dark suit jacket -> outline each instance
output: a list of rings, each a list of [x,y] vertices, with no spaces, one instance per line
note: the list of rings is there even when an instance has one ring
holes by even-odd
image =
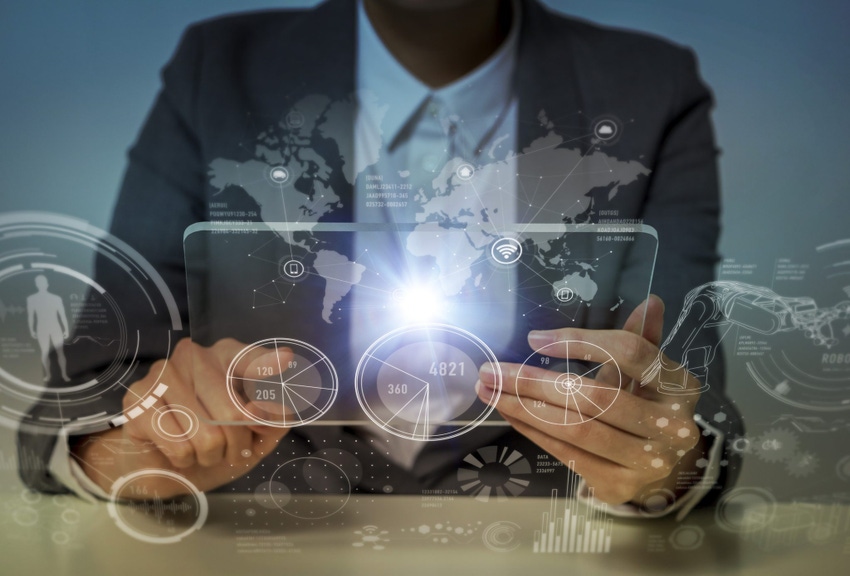
[[[181,233],[189,224],[210,219],[209,163],[216,158],[251,159],[253,142],[266,124],[279,121],[293,103],[308,94],[324,94],[333,99],[347,99],[354,88],[355,54],[355,2],[334,0],[308,11],[279,11],[227,16],[190,27],[173,58],[163,71],[163,88],[129,156],[130,160],[114,215],[111,231],[149,258],[171,287],[185,317],[187,306]],[[715,147],[710,119],[711,95],[699,78],[691,52],[647,35],[609,29],[554,14],[534,2],[524,2],[516,84],[520,105],[520,148],[548,130],[537,117],[542,109],[554,124],[567,125],[574,134],[591,134],[593,118],[615,114],[627,127],[621,138],[604,152],[621,160],[637,160],[653,172],[622,188],[613,201],[599,194],[594,209],[615,208],[619,218],[639,219],[659,230],[659,249],[653,290],[668,303],[666,329],[672,328],[679,304],[689,290],[713,279],[719,223],[719,201]],[[540,450],[514,432],[479,429],[451,442],[430,443],[419,457],[411,474],[376,457],[398,491],[416,492],[424,488],[457,487],[456,466],[468,452],[484,445],[513,446],[532,462]],[[364,447],[348,430],[304,429],[284,438],[285,450],[310,452],[329,438],[353,452]],[[729,416],[721,426],[729,433],[740,431],[740,418],[723,394],[722,382],[716,378],[700,402],[699,412],[709,416],[723,409]],[[330,183],[343,202],[334,218],[351,219],[352,189],[343,179]],[[47,474],[34,470],[23,474],[26,483],[39,490],[62,490]],[[46,458],[52,448],[52,438],[21,434],[22,443]],[[381,491],[387,479],[364,474],[356,490]],[[549,494],[551,481],[530,486],[528,493]],[[534,173],[533,154],[520,165],[520,173]],[[732,461],[720,481],[725,485],[735,473]],[[569,146],[591,146],[587,138]],[[563,487],[563,475],[554,483]]]

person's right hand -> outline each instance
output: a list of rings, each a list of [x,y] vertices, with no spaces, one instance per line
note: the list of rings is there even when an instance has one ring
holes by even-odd
[[[120,477],[141,469],[169,470],[180,474],[202,491],[213,489],[247,473],[267,455],[287,432],[289,428],[265,426],[254,423],[233,404],[226,389],[226,373],[231,361],[246,346],[232,339],[223,339],[208,349],[183,338],[176,346],[171,358],[154,363],[145,377],[130,386],[124,398],[125,415],[161,383],[169,387],[155,404],[120,427],[96,434],[77,444],[74,454],[87,475],[109,494],[113,483]],[[289,349],[258,349],[250,351],[240,364],[253,371],[259,366],[277,367],[286,366],[293,356]],[[178,495],[170,492],[177,488],[176,483],[165,481],[161,486],[149,485],[147,492],[165,498]],[[110,440],[138,449],[116,454],[105,447]],[[193,435],[186,434],[190,421],[181,414],[190,411],[196,416],[197,430]],[[213,425],[208,422],[244,422],[236,425]],[[154,475],[149,482],[155,483],[162,478]]]

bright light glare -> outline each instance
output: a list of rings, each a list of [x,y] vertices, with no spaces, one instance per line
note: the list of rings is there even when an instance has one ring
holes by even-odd
[[[444,302],[439,289],[428,286],[413,286],[394,292],[395,303],[407,321],[419,323],[431,321],[440,316],[444,307]]]

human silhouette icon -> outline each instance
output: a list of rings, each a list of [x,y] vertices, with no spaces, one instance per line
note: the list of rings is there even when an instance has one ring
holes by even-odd
[[[49,381],[51,374],[50,360],[49,356],[51,349],[56,350],[56,355],[62,378],[66,382],[70,380],[67,374],[67,364],[64,352],[64,342],[70,332],[64,305],[61,297],[48,291],[49,284],[46,276],[39,275],[34,279],[38,292],[27,297],[27,307],[28,323],[31,336],[38,341],[44,373],[44,380]]]

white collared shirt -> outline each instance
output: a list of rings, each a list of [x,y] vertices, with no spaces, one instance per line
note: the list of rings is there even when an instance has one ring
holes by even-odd
[[[412,201],[405,210],[375,210],[362,201],[362,177],[367,175],[394,179],[412,184],[413,192],[430,181],[453,159],[460,159],[474,166],[483,160],[482,155],[494,153],[493,146],[500,147],[501,159],[516,148],[518,103],[513,81],[517,60],[520,9],[518,1],[514,3],[511,29],[501,46],[484,62],[461,78],[438,89],[431,88],[414,76],[397,61],[381,41],[368,18],[363,4],[359,1],[356,86],[358,97],[358,112],[354,132],[357,173],[361,176],[358,180],[355,221],[364,222],[414,221],[417,205]],[[501,198],[511,198],[511,206],[499,206],[506,222],[512,221],[515,211],[513,190],[501,190]]]

